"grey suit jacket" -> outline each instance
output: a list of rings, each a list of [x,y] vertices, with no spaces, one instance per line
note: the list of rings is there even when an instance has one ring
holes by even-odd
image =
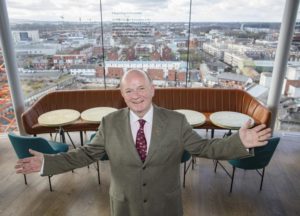
[[[56,155],[45,155],[43,175],[57,174],[87,165],[102,157],[106,152],[109,157],[111,170],[110,199],[111,215],[116,216],[183,216],[181,197],[180,176],[180,162],[184,150],[188,151],[192,154],[201,157],[219,159],[229,159],[250,156],[242,144],[238,134],[234,135],[226,139],[203,139],[194,131],[183,115],[173,111],[154,106],[153,125],[150,148],[145,162],[143,164],[136,150],[130,127],[129,118],[129,109],[125,108],[109,115],[103,118],[98,131],[91,144],[87,146],[62,154]]]

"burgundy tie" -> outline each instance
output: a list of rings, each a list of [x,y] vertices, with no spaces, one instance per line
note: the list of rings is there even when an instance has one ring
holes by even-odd
[[[147,150],[147,142],[145,136],[144,129],[144,125],[146,121],[143,119],[139,119],[140,127],[137,133],[136,142],[136,148],[139,154],[142,161],[144,162],[146,158]]]

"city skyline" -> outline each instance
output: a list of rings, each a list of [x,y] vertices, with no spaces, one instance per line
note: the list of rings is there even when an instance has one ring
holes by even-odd
[[[264,0],[266,1],[254,0],[250,1],[246,0],[194,0],[192,3],[192,22],[277,22],[281,22],[282,17],[285,4],[285,0]],[[12,20],[52,21],[78,21],[87,22],[100,20],[100,0],[96,1],[90,0],[76,2],[68,0],[46,0],[29,0],[25,1],[17,0],[7,0],[7,5],[9,17]],[[102,0],[103,21],[111,21],[113,12],[139,12],[143,13],[143,18],[153,21],[167,21],[171,22],[184,21],[188,21],[190,0],[139,0],[141,1],[131,0],[118,1],[116,0]]]

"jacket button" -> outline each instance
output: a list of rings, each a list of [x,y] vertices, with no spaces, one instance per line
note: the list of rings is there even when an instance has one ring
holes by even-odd
[[[147,201],[147,199],[144,199],[144,203],[148,202]]]
[[[144,188],[147,184],[145,183],[143,183]]]

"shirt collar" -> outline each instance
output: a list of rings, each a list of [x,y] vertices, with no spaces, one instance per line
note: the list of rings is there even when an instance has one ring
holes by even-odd
[[[146,114],[144,115],[142,119],[143,119],[148,123],[152,124],[153,118],[153,105],[151,104],[150,108]],[[136,122],[140,119],[134,112],[130,110],[130,121],[132,122]]]

